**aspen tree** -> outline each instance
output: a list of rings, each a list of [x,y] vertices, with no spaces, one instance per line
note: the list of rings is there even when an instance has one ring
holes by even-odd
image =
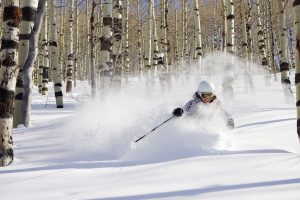
[[[126,0],[126,5],[125,10],[126,8],[125,21],[125,42],[124,59],[124,64],[125,80],[128,81],[129,76],[130,72],[130,68],[129,51],[129,19],[129,7],[130,1],[128,0]]]
[[[247,60],[248,60],[248,47],[247,32],[246,17],[246,13],[245,4],[244,0],[241,3],[241,8],[242,24],[242,57]]]
[[[83,23],[83,26],[86,31],[83,36],[83,40],[84,50],[82,53],[82,55],[84,58],[84,65],[83,65],[85,73],[85,76],[88,81],[90,81],[91,68],[90,63],[90,30],[89,23]],[[89,19],[90,4],[91,6],[90,1],[86,1],[85,14],[85,21],[88,22],[89,22],[90,18]]]
[[[227,41],[227,15],[226,4],[226,0],[222,0],[222,8],[223,8],[222,12],[223,16],[222,15],[223,19],[223,31],[222,35],[223,39],[223,43],[222,47],[223,51],[226,51]]]
[[[148,96],[151,92],[150,87],[151,86],[150,82],[153,82],[153,73],[155,69],[152,68],[152,64],[154,63],[151,62],[152,54],[152,50],[153,26],[153,0],[148,0],[148,11],[147,22],[147,26],[146,43],[144,47],[145,51],[145,65],[144,70],[145,80],[146,84],[145,84],[147,92]]]
[[[112,40],[112,0],[104,0],[103,9],[103,30],[102,35],[100,39],[101,44],[100,59],[101,61],[100,66],[101,72],[100,76],[102,86],[106,89],[110,86],[110,80],[112,73],[112,58],[111,60],[112,43],[111,38]]]
[[[42,24],[44,15],[46,0],[39,0],[37,11],[36,15],[35,16],[34,25],[31,31],[29,38],[29,51],[28,56],[25,63],[24,62],[22,78],[23,78],[23,96],[22,107],[21,122],[25,127],[29,127],[30,118],[31,110],[32,85],[33,82],[32,77],[34,62],[38,53],[38,48],[36,47],[37,45],[39,34]]]
[[[42,80],[42,95],[46,95],[48,94],[48,90],[49,72],[49,65],[48,40],[48,25],[47,14],[46,10],[45,10],[43,26],[42,38],[43,53],[42,51],[43,59],[43,63]],[[47,7],[47,2],[46,5]]]
[[[120,88],[121,87],[121,83],[122,63],[122,36],[122,17],[123,8],[122,1],[120,0],[114,0],[113,11],[113,34],[114,40],[112,48],[113,67],[112,82],[112,86],[116,88]]]
[[[189,57],[188,47],[187,22],[187,0],[182,0],[182,25],[181,30],[182,28],[182,34],[181,57],[181,65],[186,79],[188,80],[189,76],[188,55]]]
[[[61,0],[60,5],[60,14],[59,20],[60,18],[59,24],[60,22],[59,37],[59,63],[61,71],[60,72],[61,79],[65,80],[64,66],[65,68],[64,61],[65,49],[64,32],[65,16],[64,17],[65,2],[67,1]]]
[[[154,69],[158,66],[156,65],[160,65],[159,68],[161,68],[161,66],[163,63],[163,58],[159,50],[158,40],[157,27],[156,16],[155,12],[154,5],[151,6],[153,6],[152,10],[153,26],[153,55],[152,53],[153,58],[152,65]],[[161,26],[162,28],[162,25]]]
[[[296,66],[295,77],[296,93],[296,97],[297,115],[297,131],[299,142],[300,140],[300,0],[296,0],[293,2],[293,6],[295,25],[295,29],[294,27],[296,38]]]
[[[216,0],[214,0],[213,15],[214,23],[213,38],[212,50],[213,52],[216,48],[217,50],[218,45],[216,44],[218,43],[217,38],[218,37],[217,34],[217,29],[218,23],[216,17],[217,4]]]
[[[251,0],[248,0],[248,8],[246,24],[247,40],[247,45],[248,53],[247,51],[248,56],[248,60],[252,61],[253,58],[251,57],[253,56],[252,51],[252,25],[251,27],[252,14],[251,12],[253,8]]]
[[[79,32],[78,27],[78,9],[79,5],[78,4],[78,0],[75,0],[74,5],[75,3],[74,18],[75,18],[74,23],[74,46],[73,55],[74,63],[73,61],[74,67],[73,66],[74,70],[73,77],[74,83],[74,87],[76,87],[78,75],[78,37],[79,39],[78,32]]]
[[[233,0],[226,0],[226,14],[227,12],[226,18],[227,22],[226,45],[226,51],[231,54],[234,55],[235,51],[234,44],[234,17],[235,19]],[[233,92],[233,87],[232,85],[234,81],[233,66],[233,60],[231,60],[231,64],[230,62],[226,67],[225,65],[225,74],[223,78],[222,85],[222,87],[225,98],[233,98],[234,93]]]
[[[50,21],[51,23],[49,37],[49,52],[51,63],[51,68],[53,71],[53,82],[55,95],[56,103],[56,107],[59,108],[63,108],[63,100],[62,85],[61,66],[59,62],[58,48],[57,43],[57,32],[56,15],[55,4],[56,0],[49,0],[48,3]]]
[[[96,46],[97,44],[96,57],[96,73],[96,77],[98,85],[100,84],[100,68],[99,66],[101,61],[100,58],[99,54],[100,54],[101,43],[99,42],[98,41],[100,37],[102,34],[102,29],[103,25],[102,18],[102,10],[103,12],[102,0],[98,0],[98,15],[97,32],[97,40]]]
[[[163,32],[164,40],[164,62],[166,74],[166,76],[168,76],[169,70],[169,66],[171,62],[170,58],[169,43],[168,37],[169,33],[168,20],[168,13],[169,7],[168,0],[163,0],[163,5],[164,21],[164,34]]]
[[[247,32],[247,28],[246,11],[245,4],[246,4],[245,0],[243,0],[241,1],[241,5],[242,29],[242,58],[245,59],[246,63],[245,76],[245,87],[247,92],[248,90],[248,83],[249,81],[248,76],[251,76],[249,71],[248,56],[248,45]]]
[[[152,22],[153,10],[153,0],[148,0],[148,17],[147,24],[148,22],[147,31],[147,45],[145,47],[145,66],[148,72],[148,69],[149,71],[151,67],[152,43],[152,36],[153,36],[152,32],[152,28],[153,20]]]
[[[290,52],[290,56],[291,60],[290,64],[291,62],[291,68],[294,69],[295,69],[295,58],[294,60],[295,56],[295,51],[293,47],[294,42],[293,31],[290,27],[288,30],[289,30],[289,36],[290,40],[289,41],[289,45],[288,49]]]
[[[91,87],[91,95],[93,99],[96,95],[96,78],[95,61],[94,46],[95,46],[94,42],[94,38],[95,24],[94,25],[95,18],[94,16],[96,4],[95,0],[93,0],[92,4],[92,8],[90,20],[90,61],[91,67],[90,71]]]
[[[280,63],[281,81],[282,85],[284,94],[286,100],[291,102],[293,101],[293,97],[291,88],[291,84],[289,76],[289,71],[290,67],[288,61],[288,54],[287,50],[288,44],[288,40],[286,30],[286,21],[285,17],[284,8],[285,1],[283,0],[277,0],[279,12],[278,18],[280,31],[280,46],[279,44],[280,50]]]
[[[257,20],[257,24],[258,34],[257,32],[259,46],[261,62],[261,64],[263,67],[263,68],[267,70],[268,68],[268,64],[266,52],[266,46],[265,42],[263,29],[261,19],[261,11],[260,4],[260,0],[256,0],[257,13],[258,15]]]
[[[187,0],[184,0],[184,5],[183,9],[184,9],[183,15],[184,27],[184,34],[183,32],[184,36],[184,50],[185,62],[188,63],[189,56],[188,41],[188,31],[187,14]],[[189,68],[188,70],[187,68],[186,72],[188,73]]]
[[[41,37],[39,37],[39,40],[38,45],[41,53],[39,54],[38,55],[39,58],[38,63],[38,74],[37,81],[38,81],[37,83],[40,95],[41,93],[42,95],[42,81],[43,77],[44,61],[44,54],[43,56],[45,46],[44,43],[43,39],[45,38]],[[42,26],[41,29],[41,35],[43,36],[44,34],[44,26]]]
[[[69,4],[68,1],[70,0],[63,0],[63,5],[62,15],[64,16],[63,18],[62,31],[61,35],[63,39],[64,46],[62,50],[63,50],[62,58],[62,72],[63,80],[66,81],[67,81],[67,71],[68,65],[69,39],[69,35],[70,29],[69,21],[68,4]]]
[[[13,137],[12,139],[13,121],[14,97],[15,91],[16,81],[18,74],[18,58],[19,36],[19,25],[21,18],[21,10],[19,6],[19,0],[5,0],[3,3],[4,10],[3,11],[3,22],[2,26],[3,36],[1,42],[0,59],[1,63],[0,74],[0,138],[0,166],[6,166],[10,164],[13,160],[14,156],[13,151]]]
[[[226,42],[227,40],[226,47],[226,51],[230,53],[234,54],[235,50],[234,47],[234,20],[235,16],[234,15],[234,11],[233,0],[226,0],[226,4],[227,18],[226,16],[228,26],[227,27],[227,35]]]
[[[142,21],[140,9],[140,3],[141,2],[137,1],[137,8],[138,24],[138,31],[137,29],[138,39],[137,43],[138,51],[138,65],[139,77],[142,76],[143,63],[143,59],[142,42]]]
[[[185,31],[186,31],[185,27],[186,21],[185,23],[186,7],[186,0],[182,0],[181,3],[182,1],[182,6],[181,19],[182,23],[181,24],[181,61],[182,67],[183,67],[185,52],[185,47],[186,49],[185,43],[186,45],[185,40]]]
[[[20,0],[20,5],[22,12],[22,16],[20,24],[20,32],[19,39],[20,43],[18,61],[20,68],[19,73],[17,78],[15,96],[15,104],[14,113],[13,126],[16,127],[21,123],[21,113],[23,94],[23,90],[22,69],[24,64],[26,60],[28,55],[29,43],[29,35],[33,26],[34,19],[34,15],[37,7],[38,1],[39,0],[22,0],[21,2]]]
[[[174,3],[175,17],[175,31],[174,42],[175,40],[174,51],[175,67],[175,75],[176,79],[178,78],[179,70],[178,68],[179,64],[179,47],[178,30],[178,23],[177,14],[176,3]]]
[[[201,58],[202,54],[202,38],[201,27],[200,14],[198,0],[194,0],[194,4],[195,18],[195,49],[196,55],[195,59],[199,62]]]
[[[68,47],[67,66],[67,70],[66,77],[67,81],[66,86],[66,91],[67,93],[71,93],[72,92],[73,80],[73,73],[74,57],[74,53],[73,44],[74,46],[73,40],[74,42],[73,34],[73,30],[74,16],[73,12],[74,4],[74,0],[69,0],[69,5],[68,3],[69,9],[69,17],[68,21],[69,27],[68,40]]]
[[[271,0],[268,0],[268,18],[270,23],[269,27],[270,27],[268,32],[269,36],[270,55],[271,59],[270,60],[270,64],[272,72],[273,72],[274,78],[277,82],[276,69],[274,58],[275,56],[274,50],[275,48],[275,44],[274,40],[275,40],[274,36],[274,32],[272,18],[272,13]]]
[[[167,37],[166,22],[165,10],[166,8],[166,2],[165,0],[161,0],[160,2],[161,8],[161,51],[162,52],[158,53],[158,63],[159,77],[160,85],[163,93],[166,87],[167,66],[168,65],[167,56],[166,44],[167,42],[166,35]]]

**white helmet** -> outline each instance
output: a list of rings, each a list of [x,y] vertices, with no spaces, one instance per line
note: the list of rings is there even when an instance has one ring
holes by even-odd
[[[201,93],[210,93],[214,94],[215,92],[215,88],[213,84],[207,81],[201,81],[198,86],[198,90],[197,91],[200,96],[201,96]]]

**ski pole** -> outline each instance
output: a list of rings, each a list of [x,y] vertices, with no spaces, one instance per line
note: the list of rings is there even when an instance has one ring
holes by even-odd
[[[150,134],[155,130],[170,120],[176,116],[173,116],[169,118],[154,128],[149,132],[137,139],[135,142],[136,143],[145,137]]]

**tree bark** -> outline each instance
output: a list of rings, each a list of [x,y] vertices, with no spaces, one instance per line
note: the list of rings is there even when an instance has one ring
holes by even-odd
[[[195,51],[196,52],[195,57],[196,55],[195,59],[199,62],[203,54],[202,49],[202,40],[201,23],[200,16],[199,5],[198,0],[194,0],[194,4],[195,18]]]
[[[26,60],[28,55],[29,45],[29,37],[34,21],[34,17],[37,7],[38,1],[36,0],[22,0],[21,2],[20,0],[20,5],[22,12],[22,18],[20,24],[20,33],[19,38],[20,42],[19,53],[19,64],[20,68],[18,76],[16,85],[15,100],[14,116],[13,123],[14,128],[16,128],[21,122],[22,103],[23,95],[23,87],[22,72],[23,66]]]
[[[90,58],[91,68],[90,72],[91,84],[91,97],[94,98],[95,98],[96,94],[96,79],[95,62],[95,58],[94,45],[95,47],[94,40],[94,35],[95,25],[94,21],[95,21],[94,13],[96,5],[95,0],[93,0],[92,6],[92,10],[90,20]]]
[[[295,26],[296,44],[296,68],[295,77],[296,93],[296,97],[297,115],[297,131],[299,142],[300,140],[300,0],[296,0],[293,2],[294,18],[295,22]]]
[[[100,38],[101,45],[100,58],[101,61],[100,66],[100,73],[101,87],[107,90],[110,86],[111,77],[112,73],[112,65],[113,65],[111,52],[112,54],[112,19],[112,0],[104,0],[103,11],[103,30],[102,35]]]
[[[48,95],[48,91],[49,73],[49,51],[48,32],[48,20],[47,11],[45,8],[44,20],[43,24],[42,41],[42,48],[43,46],[42,53],[43,60],[42,85],[42,95]],[[47,6],[47,3],[46,4]]]
[[[50,28],[49,41],[50,58],[51,62],[51,68],[53,71],[53,80],[54,88],[56,103],[56,107],[59,108],[63,108],[63,98],[62,87],[61,66],[59,60],[57,41],[57,32],[56,15],[55,4],[56,0],[49,0],[49,13],[51,24]]]
[[[19,69],[18,66],[18,59],[19,37],[19,25],[21,18],[21,11],[19,5],[19,0],[7,0],[3,2],[4,11],[3,12],[3,22],[2,26],[3,32],[3,36],[1,44],[0,57],[1,64],[0,71],[0,166],[6,166],[10,164],[13,160],[14,156],[13,151],[13,140],[12,136],[13,122],[14,96],[15,92],[16,81],[18,74]]]
[[[286,2],[283,0],[277,0],[278,4],[279,12],[278,18],[280,31],[280,58],[280,63],[281,81],[283,89],[283,92],[287,102],[293,102],[293,96],[291,88],[291,84],[289,76],[290,65],[289,65],[287,48],[288,46],[288,39],[286,29],[286,20],[284,6]]]
[[[73,12],[74,4],[74,0],[69,0],[69,29],[68,38],[69,40],[68,45],[69,43],[68,49],[67,68],[67,72],[66,77],[67,75],[66,91],[67,93],[71,93],[72,92],[73,82],[73,72],[74,58],[73,39],[73,23],[74,17]]]
[[[36,47],[37,41],[38,43],[38,38],[41,27],[44,14],[46,0],[39,0],[36,16],[35,15],[34,25],[30,34],[29,39],[29,53],[23,68],[23,93],[22,112],[21,120],[22,124],[24,124],[25,127],[29,127],[31,109],[31,105],[32,83],[32,75],[34,64],[34,62],[38,53],[38,49]]]

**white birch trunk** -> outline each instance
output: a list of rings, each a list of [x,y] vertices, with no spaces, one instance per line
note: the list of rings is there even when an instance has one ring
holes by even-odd
[[[233,0],[226,0],[227,21],[227,35],[226,42],[227,40],[226,47],[226,51],[230,53],[234,54],[235,50],[234,45],[234,20],[235,16],[234,15],[234,11]]]
[[[112,7],[112,0],[104,0],[103,3],[103,30],[102,35],[100,39],[101,43],[100,60],[101,60],[100,67],[101,72],[100,76],[101,82],[101,87],[103,87],[106,89],[111,86],[110,85],[110,81],[112,73],[112,55],[111,57],[112,49],[112,40],[111,42],[112,36]]]
[[[122,16],[123,8],[122,1],[120,0],[114,0],[113,11],[113,32],[114,40],[112,48],[113,64],[112,87],[116,88],[120,88],[121,87],[122,63],[123,56],[122,55]]]
[[[251,3],[249,6],[250,1],[246,0],[244,0],[240,3],[242,3],[241,7],[243,35],[243,46],[242,44],[243,51],[242,49],[243,54],[243,58],[244,58],[246,62],[245,77],[245,88],[246,92],[251,92],[252,95],[254,93],[254,89],[253,78],[251,72],[249,61],[250,60],[251,62],[252,58],[251,53],[249,49],[250,49],[251,43],[252,38],[248,38],[248,36],[251,37],[251,26],[249,22],[250,22],[251,18]],[[246,9],[246,5],[248,5],[248,12]]]
[[[279,12],[278,18],[280,31],[279,37],[280,39],[280,46],[279,44],[280,50],[280,63],[281,81],[283,89],[284,95],[287,101],[293,102],[293,97],[291,88],[291,84],[289,76],[289,73],[290,67],[288,59],[288,52],[287,47],[288,49],[288,39],[286,29],[286,20],[284,7],[285,3],[285,0],[277,0]]]
[[[4,10],[3,11],[3,23],[2,25],[3,35],[1,43],[0,59],[1,63],[0,74],[0,166],[6,166],[10,164],[13,160],[14,156],[13,151],[13,140],[12,136],[13,126],[13,120],[14,98],[16,82],[18,74],[18,58],[19,36],[19,25],[21,18],[21,11],[19,5],[19,0],[5,0],[3,3]]]
[[[51,68],[53,71],[53,80],[54,88],[56,103],[56,107],[59,108],[63,108],[63,98],[62,87],[61,66],[59,60],[57,41],[57,32],[56,15],[55,4],[56,0],[49,0],[48,6],[49,10],[50,22],[51,22],[49,38],[49,47],[51,64]]]
[[[98,17],[97,34],[98,39],[102,34],[103,23],[102,18],[102,13],[103,9],[102,0],[98,0]],[[96,56],[96,79],[99,86],[100,80],[100,61],[101,63],[100,56],[100,52],[101,44],[102,43],[98,42],[95,44],[97,45]]]
[[[296,55],[296,66],[295,77],[296,93],[296,97],[297,115],[297,131],[299,142],[300,140],[300,0],[295,0],[293,3],[294,18],[295,22],[295,26],[296,44],[296,51],[295,49]]]
[[[152,23],[153,9],[153,0],[148,0],[148,19],[147,21],[148,25],[147,29],[148,33],[147,38],[147,43],[145,47],[145,66],[149,71],[151,67],[152,49],[152,38],[153,36],[152,31],[152,27],[153,21]]]
[[[268,63],[266,53],[266,46],[265,42],[264,35],[262,27],[260,7],[259,3],[260,1],[261,0],[257,0],[256,3],[258,17],[257,19],[257,23],[258,35],[257,33],[259,46],[260,51],[261,63],[264,69],[268,70]]]
[[[147,22],[147,26],[146,43],[144,47],[145,51],[145,66],[144,70],[146,90],[148,95],[150,95],[151,92],[150,87],[151,87],[151,83],[153,80],[153,75],[154,69],[152,69],[152,61],[151,63],[152,57],[152,47],[153,29],[153,0],[148,0],[148,11]]]
[[[243,0],[241,3],[241,8],[242,24],[242,58],[246,60],[248,60],[248,53],[247,32],[246,14],[245,3],[245,1]]]
[[[130,73],[130,67],[129,50],[129,9],[130,1],[128,0],[126,0],[126,6],[125,27],[125,42],[124,59],[124,65],[125,79],[127,83]]]
[[[64,32],[65,17],[64,16],[64,2],[65,1],[61,0],[60,5],[60,15],[59,19],[60,23],[59,36],[59,63],[61,71],[60,70],[60,75],[62,80],[66,80],[64,78],[65,75],[64,70],[65,64],[64,66],[65,49]]]
[[[44,57],[42,53],[40,53],[38,56],[38,67],[37,82],[39,93],[40,95],[42,92],[42,81],[43,71],[44,65],[43,67],[44,61]],[[38,46],[40,50],[41,48],[41,52],[44,52],[43,51],[43,43],[42,39],[44,38],[40,37],[39,38]],[[41,27],[41,32],[43,32],[43,27]]]
[[[160,56],[158,41],[157,27],[156,16],[154,6],[153,4],[152,13],[153,29],[153,48],[154,46],[153,51],[153,58],[152,62],[153,68],[156,68],[158,64],[159,63],[160,63],[159,65],[163,64],[163,60],[162,60],[163,58],[158,56]]]
[[[170,62],[170,57],[169,53],[170,53],[169,49],[168,32],[169,34],[168,19],[168,6],[169,8],[168,4],[168,0],[163,0],[163,4],[164,20],[164,34],[163,32],[164,40],[164,66],[166,73],[166,75],[168,75]]]
[[[227,50],[226,48],[227,46],[227,34],[228,36],[227,29],[227,13],[226,4],[226,0],[222,0],[223,16],[223,33],[222,35],[223,39],[223,43],[222,47],[224,52],[228,51]]]
[[[95,57],[94,46],[95,46],[94,42],[94,38],[95,24],[94,25],[95,17],[94,18],[95,9],[96,5],[95,0],[93,0],[92,7],[91,15],[90,20],[90,60],[91,68],[90,72],[91,86],[91,97],[94,98],[95,98],[96,94],[96,78],[95,61]]]
[[[142,21],[140,9],[140,3],[138,0],[137,4],[137,8],[138,24],[138,28],[137,32],[138,36],[138,40],[137,44],[138,50],[138,65],[139,77],[143,76],[142,75],[143,63],[143,58],[142,41]]]
[[[73,12],[74,4],[74,0],[69,0],[68,8],[69,10],[69,23],[68,44],[69,44],[68,49],[67,68],[66,78],[67,80],[66,87],[66,91],[67,93],[71,93],[72,92],[73,80],[73,73],[74,57],[73,40],[74,42],[73,34],[73,30],[74,16]]]
[[[235,19],[233,0],[226,0],[226,5],[225,3],[226,9],[227,31],[226,32],[226,51],[234,56],[235,51],[234,36],[234,17]],[[222,88],[224,95],[225,99],[230,99],[234,98],[234,94],[233,87],[234,77],[233,60],[231,60],[231,62],[225,66],[225,74],[222,81]]]
[[[29,37],[29,49],[28,56],[23,67],[23,72],[22,76],[23,80],[23,91],[22,112],[21,119],[22,125],[23,123],[25,127],[29,127],[30,118],[31,110],[32,85],[33,81],[32,80],[32,76],[34,65],[35,60],[38,53],[38,49],[36,48],[41,27],[43,19],[45,7],[46,0],[39,0],[37,11],[36,15],[35,16],[34,25],[32,29],[31,33]]]
[[[185,47],[186,49],[185,44],[185,19],[184,15],[185,17],[185,12],[186,0],[183,0],[181,1],[182,5],[181,20],[182,24],[181,22],[181,50],[180,54],[181,58],[181,62],[182,68],[184,63]]]
[[[84,46],[84,50],[82,53],[82,54],[84,58],[84,66],[85,75],[86,79],[90,82],[91,67],[90,64],[90,27],[88,21],[89,23],[90,18],[89,17],[90,5],[91,5],[90,1],[86,1],[85,14],[86,21],[87,23],[83,24],[84,29],[86,29],[86,35],[83,36]]]
[[[47,14],[46,10],[45,10],[43,26],[42,40],[43,50],[42,54],[43,56],[43,65],[42,82],[42,95],[48,95],[48,91],[49,73],[49,61],[48,44],[48,23]],[[47,3],[46,4],[47,6]]]
[[[198,0],[194,0],[194,4],[195,18],[195,51],[195,59],[200,63],[201,56],[203,55],[202,50],[202,41],[201,24],[200,16],[199,5]]]
[[[253,55],[252,52],[252,31],[251,22],[252,16],[251,12],[253,7],[252,4],[251,0],[248,0],[248,8],[247,19],[246,26],[247,36],[248,54],[247,52],[248,56],[248,60],[251,61],[253,60],[252,55]]]
[[[277,71],[274,58],[275,57],[275,53],[274,52],[276,48],[275,49],[274,34],[274,26],[272,21],[270,21],[270,23],[269,27],[270,27],[267,32],[268,32],[269,36],[269,43],[270,53],[269,51],[270,57],[270,64],[271,70],[274,76],[274,80],[277,81]],[[268,6],[267,11],[268,9],[268,16],[270,20],[272,17],[272,13],[271,0],[268,0]]]
[[[188,34],[187,30],[188,26],[187,19],[187,0],[184,0],[183,14],[184,28],[184,33],[183,31],[184,37],[184,52],[186,67],[188,68],[187,62],[188,62],[189,57],[188,40]],[[187,73],[189,69],[186,69],[186,71]]]
[[[78,76],[78,40],[79,36],[78,31],[78,8],[79,10],[78,0],[75,0],[74,5],[75,3],[74,18],[75,18],[74,22],[74,48],[73,53],[74,51],[74,58],[73,56],[74,62],[74,74],[73,72],[74,87],[76,87],[77,81],[76,83]]]
[[[19,53],[19,60],[18,60],[20,68],[17,80],[16,86],[15,99],[15,103],[13,125],[16,128],[21,122],[21,110],[22,106],[23,90],[22,69],[28,55],[29,41],[29,35],[33,26],[34,19],[34,15],[37,7],[38,1],[39,0],[22,0],[21,2],[20,0],[20,5],[22,12],[22,17],[20,25],[20,33],[19,38],[20,42]]]
[[[175,15],[175,34],[174,38],[175,44],[174,51],[175,67],[175,76],[176,80],[178,79],[179,71],[179,47],[178,30],[178,21],[177,23],[178,19],[177,14],[176,3],[174,3]]]

